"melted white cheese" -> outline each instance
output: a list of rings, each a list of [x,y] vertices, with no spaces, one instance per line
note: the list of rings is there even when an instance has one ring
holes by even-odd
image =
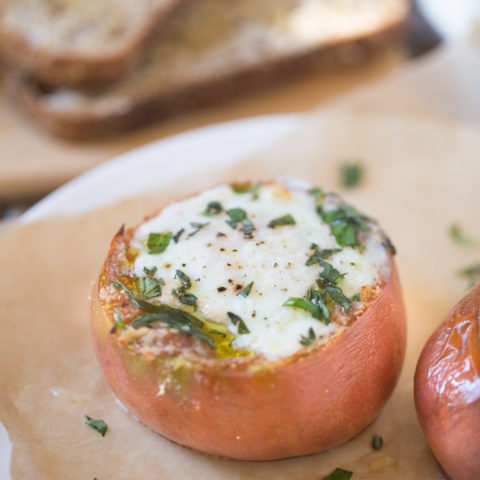
[[[316,212],[314,198],[300,185],[291,186],[289,190],[281,184],[271,184],[260,188],[257,197],[251,193],[236,194],[228,184],[210,189],[198,195],[165,207],[159,215],[139,226],[131,245],[141,250],[134,263],[135,276],[145,276],[144,269],[156,267],[155,277],[164,279],[165,283],[160,302],[181,307],[193,312],[192,307],[184,307],[171,292],[181,284],[174,276],[177,268],[190,277],[193,286],[187,291],[197,296],[198,312],[206,318],[226,325],[236,335],[237,329],[228,318],[227,312],[232,312],[242,318],[251,333],[238,334],[232,345],[236,348],[246,348],[274,360],[293,354],[301,348],[300,339],[308,334],[310,327],[324,341],[344,327],[334,322],[327,325],[315,319],[307,311],[282,306],[291,297],[305,297],[308,288],[313,286],[323,268],[318,265],[306,266],[306,261],[313,252],[312,242],[323,249],[339,248],[328,224],[324,223]],[[389,263],[382,236],[374,229],[366,235],[363,249],[345,247],[327,260],[345,276],[338,285],[348,297],[360,292],[363,285],[372,285],[389,277]],[[164,252],[159,254],[149,254],[145,244],[150,233],[175,232],[185,229],[177,244],[172,240]],[[226,222],[229,218],[225,211],[233,208],[242,208],[254,224],[253,239],[245,239],[238,226],[235,231]],[[290,214],[297,224],[268,228],[269,221]],[[224,210],[219,214],[209,217],[201,215],[211,201],[220,202]],[[253,280],[254,284],[249,295],[245,297],[236,294]],[[338,199],[327,195],[324,208],[333,208]],[[195,229],[189,222],[209,223],[195,234],[189,236]]]

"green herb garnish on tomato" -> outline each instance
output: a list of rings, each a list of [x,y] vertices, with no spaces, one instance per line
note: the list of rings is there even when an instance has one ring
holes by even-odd
[[[309,346],[313,344],[316,339],[315,333],[312,327],[310,327],[308,333],[308,335],[306,336],[301,335],[300,344],[304,345],[305,346]]]
[[[252,281],[239,292],[238,291],[237,296],[246,297],[249,295],[254,284],[254,281]]]
[[[149,250],[148,254],[159,254],[164,252],[168,246],[173,233],[169,231],[168,232],[158,233],[150,233],[147,242],[147,247]]]
[[[290,214],[286,214],[286,215],[276,218],[272,220],[268,223],[268,227],[273,229],[279,226],[294,225],[296,224],[295,219]]]
[[[231,312],[227,312],[227,314],[233,325],[238,325],[238,333],[241,334],[246,334],[250,333],[250,332],[244,321],[243,321],[241,317]]]

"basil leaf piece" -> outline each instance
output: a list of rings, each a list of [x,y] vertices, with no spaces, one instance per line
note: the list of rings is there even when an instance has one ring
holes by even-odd
[[[363,177],[364,171],[362,164],[358,163],[346,163],[340,166],[341,182],[342,186],[346,188],[352,188],[358,186],[361,181]]]
[[[325,302],[328,294],[331,299],[342,307],[345,312],[348,312],[350,309],[351,301],[343,292],[340,288],[333,286],[328,286],[323,289],[322,293],[322,297]]]
[[[326,299],[323,294],[323,293],[314,288],[310,288],[307,292],[307,300],[311,301],[315,305],[319,308],[321,312],[324,319],[324,323],[329,324],[330,322],[330,312],[328,308],[325,303]]]
[[[231,221],[236,222],[240,222],[247,218],[247,214],[246,214],[245,210],[244,210],[240,208],[233,208],[226,211],[226,214],[230,217]]]
[[[189,233],[187,237],[191,237],[200,231],[200,230],[210,224],[208,223],[210,222],[204,223],[194,222],[190,222],[190,224],[195,230]]]
[[[249,329],[241,318],[241,317],[231,312],[227,312],[227,314],[231,321],[233,325],[238,325],[238,333],[241,334],[246,334],[250,333]]]
[[[187,335],[194,336],[204,341],[211,348],[215,348],[215,343],[212,337],[211,337],[202,330],[203,322],[189,313],[182,310],[162,305],[158,305],[161,311],[157,313],[149,313],[136,317],[132,325],[136,329],[144,326],[148,326],[156,322],[163,323],[169,327]]]
[[[197,306],[196,304],[197,298],[194,294],[190,293],[185,293],[179,297],[179,300],[182,304],[196,307],[194,308],[195,310]]]
[[[322,259],[318,259],[319,263],[323,268],[322,272],[320,274],[320,279],[316,281],[321,287],[330,286],[335,286],[345,277],[346,273],[342,274],[334,267],[329,263]]]
[[[449,229],[449,234],[453,241],[460,245],[465,247],[469,247],[475,244],[475,240],[471,237],[464,234],[460,225],[456,224],[452,224]]]
[[[348,480],[352,477],[353,473],[353,472],[345,470],[340,468],[336,468],[332,473],[324,477],[323,476],[323,480]]]
[[[325,193],[323,189],[318,187],[313,187],[315,188],[311,188],[308,192],[310,194],[314,197],[315,201],[315,205],[318,206],[322,205],[325,195]]]
[[[244,237],[245,239],[249,239],[253,238],[253,233],[256,229],[254,225],[250,219],[247,218],[242,221],[242,226],[239,230],[243,232],[244,233]]]
[[[260,188],[260,184],[258,183],[244,183],[242,184],[231,184],[231,187],[234,192],[238,194],[242,194],[251,193],[257,194]]]
[[[239,208],[235,208],[225,211],[230,218],[225,222],[233,229],[237,229],[238,223],[242,222],[242,226],[240,229],[244,234],[244,238],[249,239],[253,238],[252,232],[256,230],[256,229],[252,221],[248,219],[245,210]]]
[[[268,223],[268,227],[273,229],[279,226],[291,225],[295,225],[296,224],[295,220],[292,215],[288,214],[285,215],[274,219],[273,219]]]
[[[105,436],[108,426],[103,420],[99,419],[93,419],[87,415],[85,415],[86,419],[85,424],[92,428],[100,433],[102,437]]]
[[[168,246],[173,233],[169,231],[168,232],[158,233],[150,233],[147,242],[147,247],[149,250],[148,254],[158,254],[164,252]]]
[[[358,236],[361,231],[366,231],[370,230],[370,223],[374,221],[362,214],[352,207],[344,204],[343,204],[334,209],[326,211],[321,207],[317,207],[317,212],[325,223],[329,224],[332,233],[335,237],[337,242],[340,246],[358,246],[359,244]]]
[[[147,276],[152,276],[156,273],[157,269],[157,267],[155,266],[150,269],[146,267],[145,266],[143,270],[144,272]]]
[[[202,213],[203,216],[211,217],[212,216],[217,215],[223,211],[223,208],[219,201],[212,201],[210,202],[209,202],[206,208]]]
[[[300,343],[305,346],[309,346],[313,344],[316,339],[315,333],[312,327],[310,327],[308,332],[308,336],[305,336],[301,335],[301,338]]]
[[[138,309],[148,313],[163,314],[169,314],[174,317],[179,315],[193,324],[198,327],[203,327],[203,321],[189,313],[179,309],[166,305],[150,303],[140,299],[127,287],[118,282],[113,282],[113,286],[116,288],[120,288],[126,292],[130,300]],[[134,322],[139,318],[138,316],[132,324],[134,328],[138,328]]]
[[[312,301],[302,298],[290,297],[283,305],[283,306],[305,310],[311,314],[313,318],[322,321],[327,324],[329,323],[329,314],[328,309],[324,306],[317,305]],[[327,313],[328,319],[327,319],[324,314]]]
[[[189,277],[183,272],[182,271],[177,269],[175,274],[175,278],[179,279],[182,283],[182,286],[177,290],[181,290],[183,292],[191,288],[191,281]]]
[[[385,232],[384,230],[381,230],[381,232],[384,238],[384,240],[383,244],[386,249],[389,250],[392,255],[396,255],[397,251],[396,248],[389,237]]]
[[[320,265],[320,260],[329,258],[330,256],[334,254],[342,251],[342,249],[320,249],[316,247],[313,248],[315,248],[315,252],[310,256],[305,265],[307,266],[311,266],[317,263],[319,263]]]
[[[162,291],[161,284],[160,280],[152,277],[142,277],[136,279],[136,286],[141,295],[141,297],[147,299],[162,295]]]
[[[127,327],[123,320],[122,312],[120,308],[116,308],[114,315],[115,322],[113,326],[111,328],[109,333],[111,334],[115,333],[118,328],[119,328],[123,329]]]
[[[179,240],[181,235],[186,231],[184,230],[186,229],[182,228],[178,231],[172,237],[175,243],[178,243]]]
[[[382,448],[383,444],[383,439],[382,437],[378,435],[374,435],[372,439],[371,445],[374,450],[379,450]]]
[[[252,288],[254,284],[254,281],[252,281],[239,292],[238,291],[237,296],[246,297],[249,295]]]
[[[354,294],[351,298],[352,303],[354,301],[360,301],[361,297],[361,294],[359,293]]]

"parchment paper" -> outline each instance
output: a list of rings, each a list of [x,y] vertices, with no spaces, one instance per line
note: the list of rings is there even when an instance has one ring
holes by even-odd
[[[54,220],[13,228],[0,237],[0,420],[5,424],[13,444],[12,475],[14,479],[113,479],[117,480],[184,479],[320,479],[338,466],[354,471],[353,479],[439,479],[443,478],[419,427],[413,406],[412,379],[418,353],[428,336],[466,290],[466,283],[455,274],[459,269],[480,259],[480,224],[478,218],[480,167],[480,128],[472,122],[464,122],[451,112],[440,115],[432,109],[413,114],[393,108],[391,98],[377,97],[376,108],[357,108],[354,99],[311,117],[297,134],[263,155],[196,179],[188,178],[158,192],[76,218]],[[117,403],[95,361],[88,333],[88,295],[107,250],[109,241],[122,223],[133,224],[168,200],[228,179],[251,178],[273,178],[283,174],[292,175],[343,193],[344,197],[381,222],[400,251],[397,258],[407,310],[409,331],[407,359],[396,391],[376,421],[349,443],[331,451],[303,458],[257,463],[217,459],[171,443],[134,420]],[[366,178],[359,188],[347,192],[338,187],[338,164],[347,159],[360,159],[365,166]],[[457,222],[478,241],[474,247],[463,248],[453,243],[447,232],[450,223]],[[83,424],[85,414],[105,420],[110,427],[104,438]],[[416,96],[398,88],[394,101],[403,108]],[[415,76],[409,73],[414,90],[442,80],[428,76],[415,84]],[[369,444],[374,433],[384,437],[384,448],[374,453]]]

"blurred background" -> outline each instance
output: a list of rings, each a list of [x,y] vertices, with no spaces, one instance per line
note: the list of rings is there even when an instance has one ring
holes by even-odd
[[[137,146],[194,128],[230,120],[268,114],[306,112],[323,106],[355,88],[368,84],[446,45],[463,43],[479,35],[480,2],[476,0],[346,0],[282,0],[278,2],[243,0],[218,8],[219,0],[165,0],[156,2],[162,14],[155,17],[146,10],[138,12],[140,2],[125,3],[124,17],[111,24],[109,31],[96,31],[103,8],[108,12],[111,2],[103,0],[94,12],[84,6],[92,2],[56,1],[34,2],[27,0],[5,1],[0,17],[0,53],[3,58],[0,71],[0,230],[38,200],[69,180],[96,165]],[[284,15],[291,16],[295,14],[296,34],[278,30]],[[336,7],[335,13],[325,9],[322,4]],[[104,51],[100,52],[95,42],[101,41]],[[283,2],[286,11],[276,11]],[[297,11],[302,6],[303,18]]]

